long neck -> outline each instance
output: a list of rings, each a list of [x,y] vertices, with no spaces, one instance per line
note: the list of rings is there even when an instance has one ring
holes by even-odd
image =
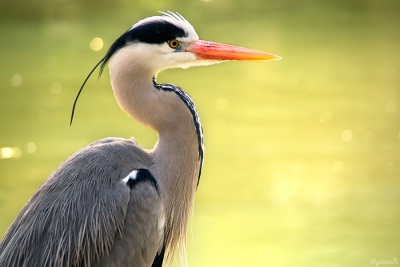
[[[167,225],[166,233],[167,253],[172,254],[174,249],[178,246],[184,246],[186,230],[189,215],[198,181],[202,158],[202,149],[200,153],[201,142],[199,126],[194,106],[190,108],[191,99],[189,105],[184,98],[188,95],[180,95],[183,91],[175,87],[158,85],[153,82],[153,72],[136,65],[129,64],[130,60],[123,60],[123,53],[118,53],[110,60],[110,71],[111,81],[115,96],[119,104],[124,111],[136,120],[158,131],[159,139],[153,150],[149,151],[153,158],[154,164],[150,166],[150,170],[159,182],[165,206]]]

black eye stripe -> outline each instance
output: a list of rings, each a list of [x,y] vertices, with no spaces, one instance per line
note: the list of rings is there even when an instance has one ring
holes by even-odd
[[[153,44],[160,44],[168,41],[173,40],[179,37],[184,37],[188,34],[181,28],[173,24],[163,20],[156,21],[145,23],[134,28],[130,30],[126,33],[126,37],[127,41],[136,41],[148,43]]]

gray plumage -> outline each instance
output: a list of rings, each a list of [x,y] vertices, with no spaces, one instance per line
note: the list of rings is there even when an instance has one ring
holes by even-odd
[[[123,111],[140,123],[155,130],[160,137],[152,150],[143,149],[134,139],[108,138],[93,143],[78,151],[58,167],[40,187],[21,211],[3,238],[0,244],[0,266],[117,266],[154,267],[168,265],[171,261],[175,251],[179,249],[184,264],[187,225],[201,171],[203,159],[203,136],[199,116],[192,100],[181,88],[170,84],[157,84],[155,77],[159,71],[170,68],[210,65],[228,60],[261,60],[278,59],[277,56],[249,49],[199,40],[194,28],[181,15],[169,12],[142,20],[137,23],[115,41],[106,54],[90,73],[88,77],[100,65],[100,73],[109,62],[111,83],[115,98]],[[79,91],[78,96],[86,82],[87,77]]]
[[[158,221],[163,211],[159,193],[149,182],[139,184],[132,190],[121,181],[121,177],[127,176],[132,169],[147,168],[152,165],[151,158],[132,140],[117,138],[108,138],[93,143],[77,152],[60,166],[46,181],[38,190],[23,209],[3,239],[2,244],[7,244],[1,251],[0,266],[150,266],[156,253],[162,245],[163,235],[163,221]],[[148,248],[143,255],[141,250],[135,250],[137,245]],[[136,263],[132,265],[126,264],[134,258]],[[149,244],[148,240],[154,240],[153,244]]]

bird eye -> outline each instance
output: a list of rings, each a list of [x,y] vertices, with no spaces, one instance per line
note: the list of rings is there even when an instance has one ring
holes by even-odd
[[[179,41],[177,40],[172,40],[168,42],[169,46],[174,49],[178,47],[179,45]]]

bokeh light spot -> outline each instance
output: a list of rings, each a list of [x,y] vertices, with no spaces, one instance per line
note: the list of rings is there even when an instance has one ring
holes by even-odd
[[[103,47],[104,44],[102,39],[100,37],[96,37],[92,39],[90,43],[90,48],[94,51],[100,51]]]
[[[57,82],[53,82],[50,89],[51,93],[56,95],[61,93],[62,89],[62,87],[61,83]]]
[[[37,148],[36,144],[32,142],[28,142],[26,146],[27,152],[28,154],[32,154],[36,152]]]
[[[19,74],[14,74],[11,79],[11,84],[13,87],[17,87],[21,85],[23,81],[23,79],[21,75]]]
[[[342,140],[345,142],[351,142],[353,139],[353,132],[351,130],[347,129],[345,130],[343,130],[341,136]]]
[[[21,149],[18,147],[1,147],[0,150],[0,159],[6,159],[15,158],[19,158],[21,155]]]

